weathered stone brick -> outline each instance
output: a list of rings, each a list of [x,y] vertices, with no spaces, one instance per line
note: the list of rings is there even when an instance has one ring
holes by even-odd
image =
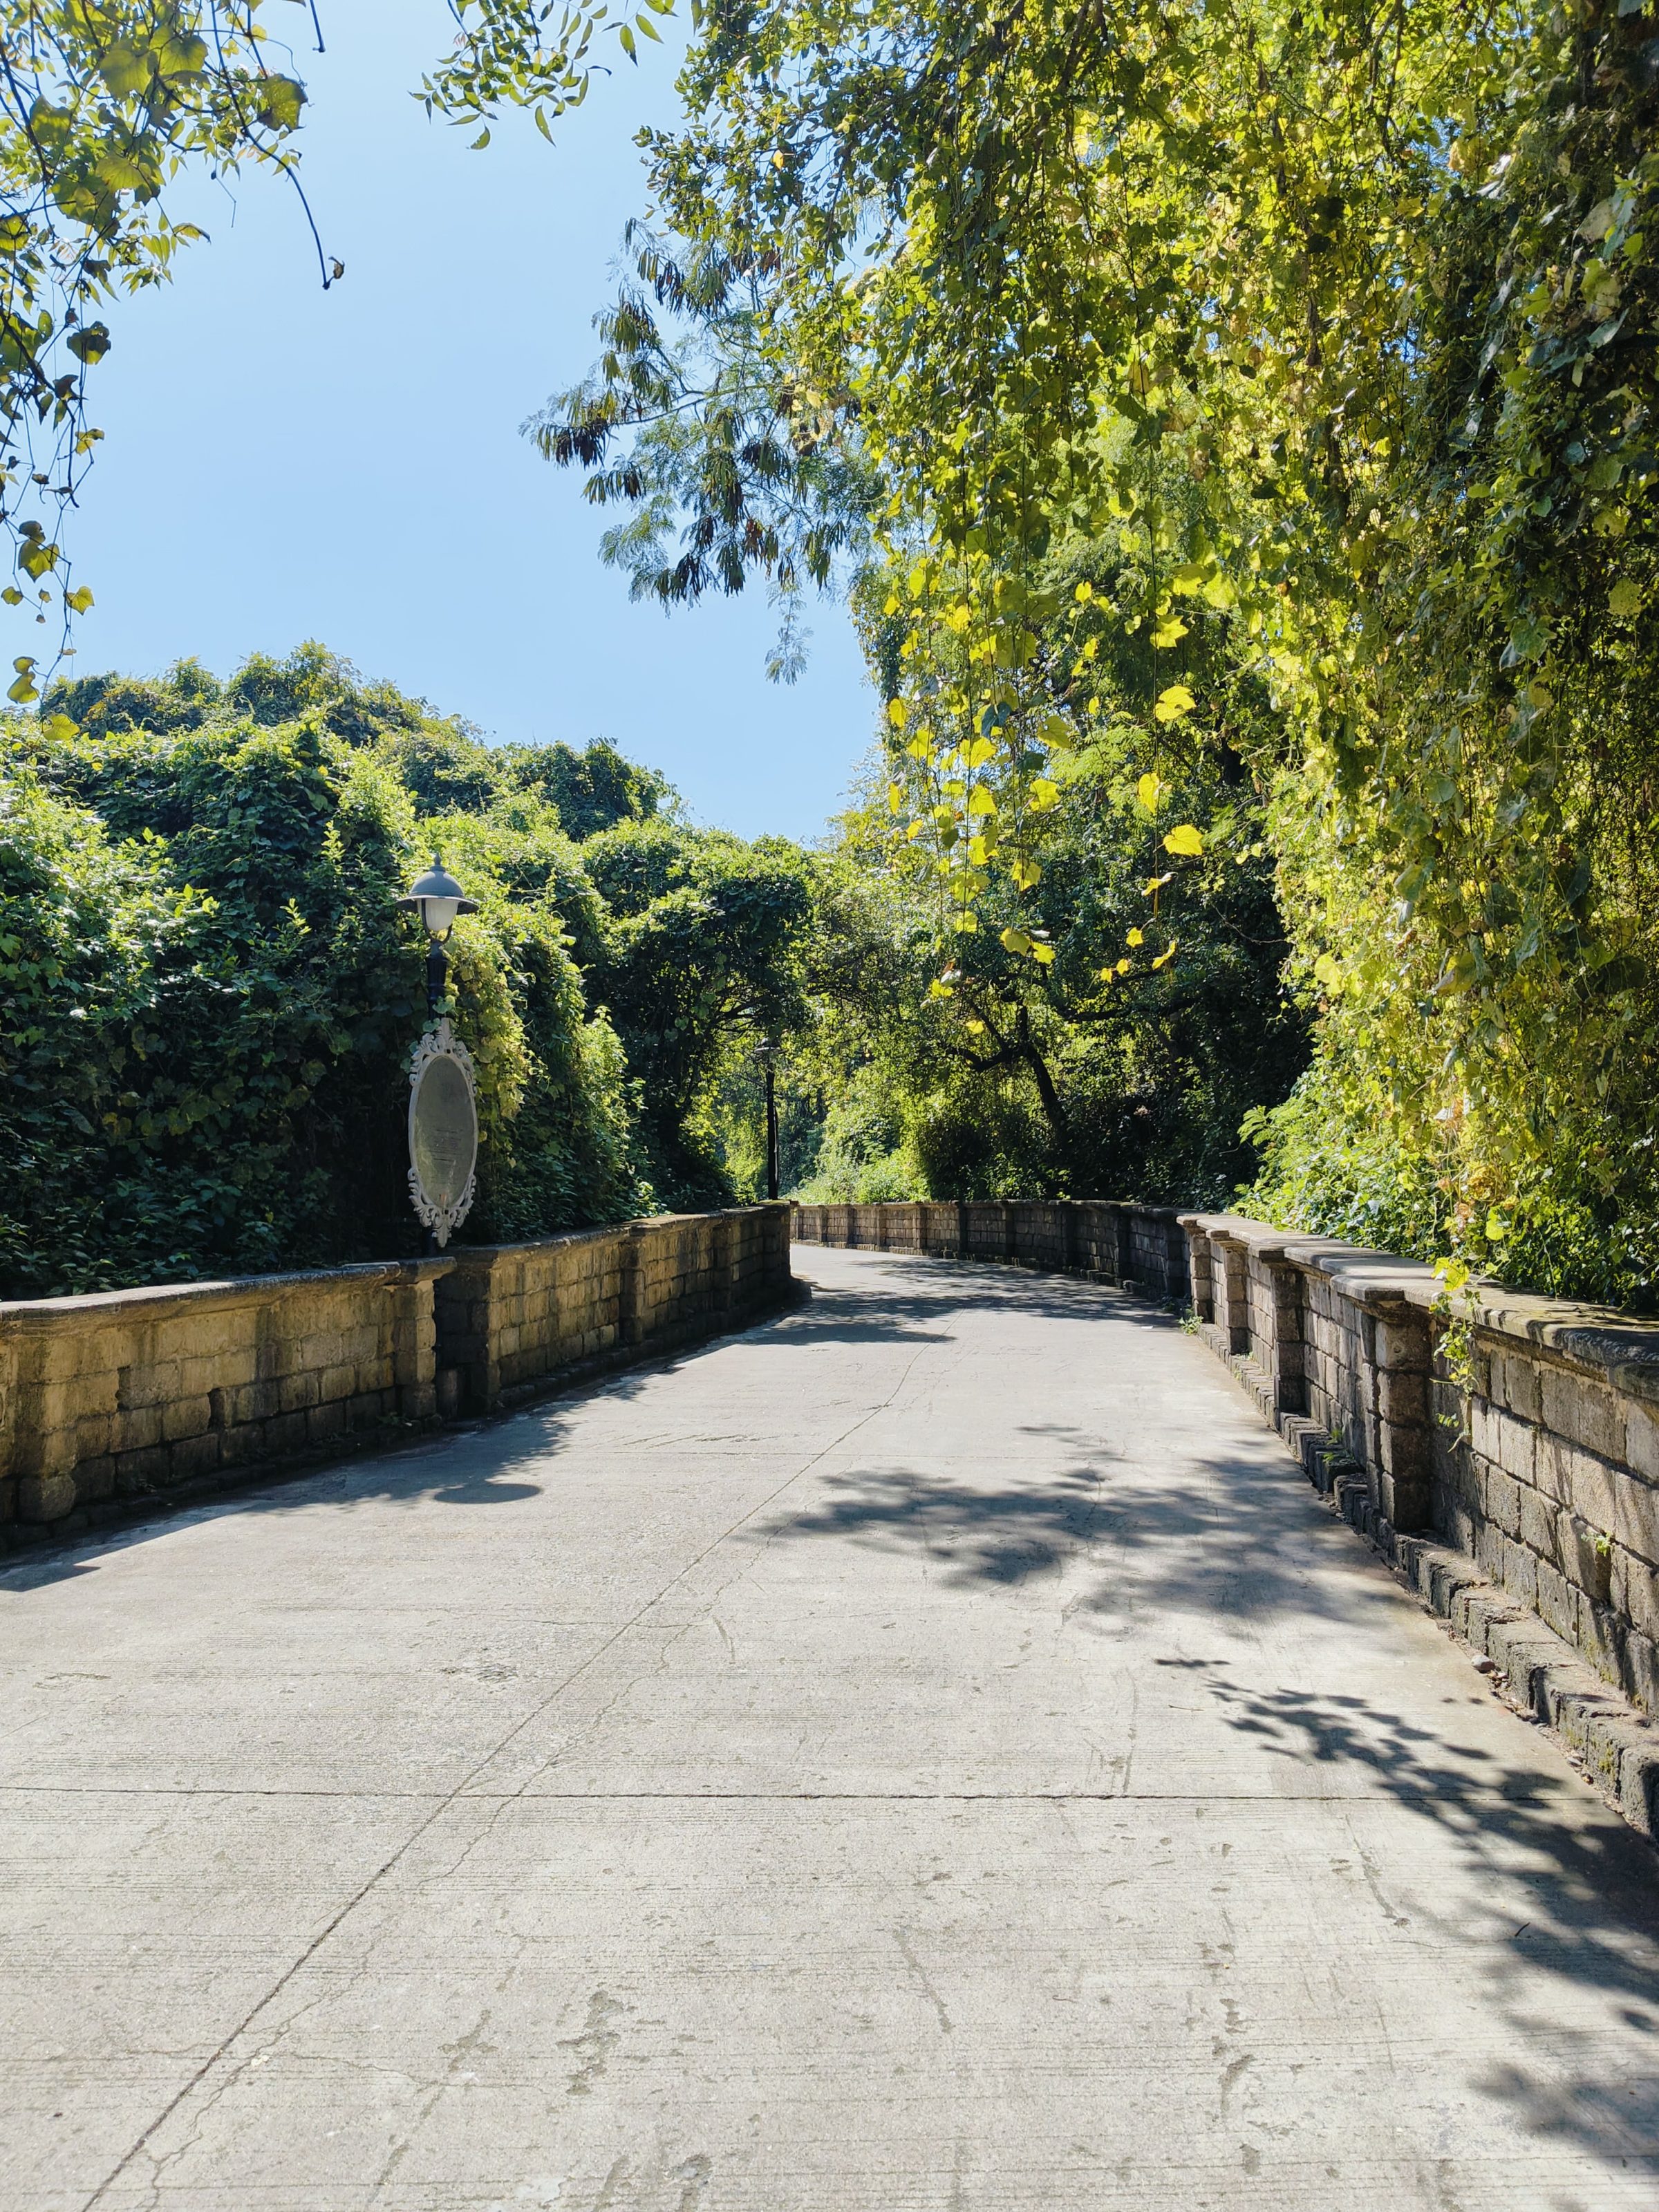
[[[1539,1562],[1536,1555],[1518,1541],[1506,1538],[1504,1547],[1502,1581],[1504,1588],[1524,1604],[1535,1608],[1538,1601]]]
[[[200,1435],[210,1428],[211,1421],[210,1402],[205,1394],[196,1397],[174,1399],[163,1407],[161,1423],[163,1439],[170,1444]]]
[[[1625,1401],[1626,1436],[1626,1461],[1632,1471],[1650,1481],[1659,1485],[1659,1408],[1644,1400],[1627,1397]]]
[[[1552,1432],[1608,1461],[1622,1459],[1626,1443],[1626,1425],[1623,1407],[1608,1388],[1591,1376],[1577,1370],[1546,1364],[1540,1369],[1543,1423]]]
[[[1659,1565],[1659,1490],[1621,1470],[1608,1470],[1613,1496],[1613,1534],[1619,1544],[1651,1565]]]
[[[1659,1713],[1659,1643],[1633,1628],[1624,1635],[1622,1653],[1624,1685],[1631,1696],[1650,1713]]]
[[[1568,1577],[1594,1604],[1606,1604],[1611,1593],[1614,1548],[1609,1536],[1579,1516],[1562,1510],[1558,1517],[1556,1556]]]
[[[169,1462],[167,1449],[157,1444],[116,1454],[116,1490],[122,1494],[137,1494],[158,1485],[166,1479]]]
[[[22,1476],[17,1480],[15,1492],[16,1519],[25,1523],[38,1524],[55,1521],[71,1511],[77,1502],[75,1478],[70,1472],[47,1474]]]
[[[1491,1394],[1510,1413],[1530,1425],[1541,1425],[1542,1415],[1540,1375],[1536,1362],[1528,1352],[1514,1347],[1490,1354]]]
[[[1519,1537],[1521,1486],[1499,1468],[1487,1461],[1483,1468],[1482,1486],[1486,1512],[1488,1517],[1506,1536]]]
[[[221,1437],[211,1431],[184,1437],[172,1445],[168,1454],[168,1479],[175,1482],[210,1474],[221,1464]]]
[[[1536,1584],[1534,1603],[1545,1623],[1569,1642],[1577,1640],[1579,1592],[1550,1561],[1534,1556]]]
[[[1615,1525],[1616,1492],[1613,1469],[1578,1446],[1540,1431],[1535,1462],[1535,1484],[1561,1504],[1596,1525],[1612,1529]]]
[[[1522,1486],[1520,1494],[1519,1540],[1537,1554],[1553,1564],[1558,1563],[1557,1506],[1547,1497],[1529,1486]]]
[[[1499,1584],[1504,1583],[1505,1557],[1509,1541],[1498,1524],[1489,1517],[1483,1516],[1476,1522],[1473,1553],[1474,1561],[1484,1576]]]

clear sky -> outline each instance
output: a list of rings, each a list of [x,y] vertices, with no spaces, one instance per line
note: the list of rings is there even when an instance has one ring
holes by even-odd
[[[320,0],[327,54],[295,53],[312,100],[302,137],[306,185],[327,247],[347,264],[345,280],[323,295],[301,212],[279,179],[246,176],[233,200],[204,182],[188,210],[213,235],[181,255],[173,283],[110,315],[115,345],[94,380],[94,418],[108,434],[71,534],[76,571],[98,602],[80,628],[76,669],[154,672],[191,653],[222,674],[255,648],[280,653],[309,636],[502,740],[606,738],[672,780],[699,817],[742,832],[817,835],[872,738],[873,706],[846,614],[827,602],[812,609],[811,665],[793,688],[768,683],[763,665],[774,629],[763,592],[668,615],[628,601],[626,580],[597,560],[604,517],[518,433],[526,415],[587,368],[623,222],[644,201],[634,132],[642,121],[671,119],[677,32],[595,88],[546,145],[526,117],[510,116],[478,154],[408,96],[453,30],[442,0]]]

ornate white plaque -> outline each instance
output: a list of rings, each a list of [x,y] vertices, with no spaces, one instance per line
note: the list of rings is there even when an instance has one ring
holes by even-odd
[[[441,1248],[466,1216],[474,1198],[477,1130],[472,1059],[445,1017],[422,1036],[412,1057],[409,1117],[410,1189],[415,1212]]]

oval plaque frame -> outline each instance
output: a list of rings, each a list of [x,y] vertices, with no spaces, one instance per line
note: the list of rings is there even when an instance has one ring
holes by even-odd
[[[475,1194],[478,1126],[472,1058],[445,1017],[421,1036],[411,1059],[408,1125],[410,1194],[417,1218],[431,1231],[441,1249],[467,1215]]]

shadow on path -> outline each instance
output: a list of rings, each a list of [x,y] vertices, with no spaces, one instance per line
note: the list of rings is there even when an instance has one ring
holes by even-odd
[[[1475,1914],[1430,1896],[1393,1896],[1393,1869],[1372,1861],[1361,1832],[1354,1838],[1359,1871],[1380,1908],[1402,1935],[1446,1953],[1449,1972],[1472,1982],[1483,2007],[1504,2019],[1516,2057],[1476,2081],[1476,2087],[1514,2107],[1527,2130],[1542,2140],[1574,2142],[1613,2166],[1659,2167],[1659,1853],[1602,1807],[1564,1765],[1559,1775],[1520,1765],[1406,1720],[1376,1698],[1244,1686],[1206,1662],[1193,1662],[1193,1677],[1206,1683],[1230,1727],[1253,1738],[1264,1754],[1305,1765],[1363,1767],[1385,1802],[1405,1807],[1453,1838],[1473,1890],[1485,1900]],[[1540,1970],[1605,2002],[1605,2018],[1593,2029],[1538,2012]],[[1606,2032],[1614,2022],[1650,2040],[1650,2063],[1621,2073],[1607,2070]],[[1555,2063],[1548,2079],[1529,2070],[1521,2053],[1543,2045]]]

